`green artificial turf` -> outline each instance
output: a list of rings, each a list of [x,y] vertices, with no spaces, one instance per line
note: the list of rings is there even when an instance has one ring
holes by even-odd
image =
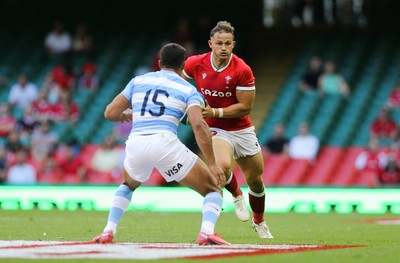
[[[275,239],[260,239],[251,227],[250,222],[240,222],[232,212],[222,212],[216,228],[220,235],[229,242],[236,244],[304,244],[327,245],[359,245],[363,247],[354,248],[275,254],[258,256],[242,256],[233,258],[213,259],[213,262],[297,262],[301,263],[320,262],[354,262],[373,263],[377,262],[388,263],[400,262],[400,225],[381,225],[366,223],[365,220],[378,219],[399,218],[399,215],[387,214],[382,215],[340,214],[336,213],[320,214],[313,213],[305,214],[294,213],[276,214],[266,214],[266,220]],[[90,240],[101,232],[106,222],[107,212],[81,211],[61,211],[57,210],[43,211],[36,210],[24,211],[16,211],[0,210],[0,228],[3,240],[25,240],[86,241]],[[201,221],[201,213],[177,213],[133,211],[128,211],[120,223],[117,235],[114,240],[118,242],[174,242],[181,243],[194,242],[199,230]],[[57,262],[63,261],[74,262],[111,262],[107,260],[62,260],[30,260],[34,261]],[[29,260],[11,259],[0,259],[1,262],[26,262]],[[179,262],[204,262],[204,260],[179,260]],[[175,262],[178,260],[157,260],[157,262]],[[117,262],[132,262],[132,260],[120,260]]]

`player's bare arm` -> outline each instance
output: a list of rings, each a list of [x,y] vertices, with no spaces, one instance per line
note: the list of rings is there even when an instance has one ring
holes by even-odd
[[[227,107],[223,108],[212,108],[208,105],[202,111],[204,118],[214,117],[219,118],[235,118],[245,116],[251,112],[255,98],[255,90],[251,91],[236,91],[236,95],[238,102]]]
[[[222,169],[218,166],[217,166],[213,150],[211,134],[209,128],[207,124],[203,119],[201,109],[198,105],[190,107],[187,111],[187,113],[191,123],[196,140],[196,141],[205,157],[209,168],[211,173],[215,176],[220,186],[225,185],[226,178]]]
[[[110,104],[108,104],[104,113],[104,117],[109,120],[111,121],[118,122],[131,122],[132,120],[132,113],[131,108],[130,110],[131,105],[127,98],[123,95],[119,93],[113,100]]]

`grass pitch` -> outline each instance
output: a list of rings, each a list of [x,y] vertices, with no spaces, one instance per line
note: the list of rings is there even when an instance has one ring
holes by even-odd
[[[341,214],[334,213],[324,214],[300,214],[296,213],[274,214],[266,214],[267,222],[274,236],[272,240],[261,240],[251,227],[250,222],[240,222],[232,212],[222,212],[216,230],[226,240],[235,244],[304,244],[337,246],[356,245],[363,246],[358,248],[339,249],[315,251],[275,254],[259,256],[243,256],[231,258],[213,259],[213,262],[296,262],[300,263],[323,262],[333,262],[394,263],[400,262],[400,225],[378,225],[366,221],[377,219],[399,219],[399,215],[388,214],[380,215]],[[0,228],[3,240],[27,240],[88,241],[101,232],[106,222],[107,212],[81,211],[61,211],[57,210],[45,211],[34,210],[28,211],[12,211],[0,210]],[[165,213],[134,211],[128,211],[120,223],[115,242],[161,242],[194,243],[198,233],[201,221],[201,213]],[[78,260],[74,259],[66,260],[30,260],[34,261],[57,262],[63,261],[74,262],[111,262],[107,260]],[[1,262],[26,262],[29,260],[11,259],[0,259]],[[178,262],[204,262],[204,260],[182,260]],[[177,260],[157,260],[157,262],[174,262]],[[119,260],[116,262],[132,262],[132,260]],[[150,262],[147,260],[135,262]]]

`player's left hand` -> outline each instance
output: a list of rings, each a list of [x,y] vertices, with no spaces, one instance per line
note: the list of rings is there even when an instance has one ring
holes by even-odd
[[[218,186],[222,189],[225,186],[226,182],[226,178],[223,170],[220,166],[216,165],[210,165],[209,168],[212,175],[216,178]]]
[[[205,108],[202,108],[202,112],[203,118],[209,118],[213,117],[212,108],[207,104]]]

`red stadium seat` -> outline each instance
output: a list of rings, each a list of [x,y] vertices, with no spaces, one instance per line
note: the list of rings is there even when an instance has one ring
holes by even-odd
[[[357,157],[364,149],[363,147],[350,147],[344,152],[343,157],[339,163],[337,171],[336,170],[333,174],[332,172],[332,177],[329,181],[328,183],[332,185],[337,186],[348,187],[352,185],[356,172],[355,165],[355,161]]]
[[[321,151],[318,157],[315,165],[312,169],[309,176],[305,178],[304,184],[314,186],[322,186],[327,184],[331,176],[332,172],[336,169],[339,162],[343,154],[343,150],[338,147],[324,147]]]
[[[299,159],[291,159],[286,170],[284,171],[279,179],[278,184],[284,186],[297,186],[302,184],[307,172],[308,172],[311,166],[310,162],[309,160]]]
[[[276,185],[289,160],[286,155],[268,155],[264,160],[264,169],[263,178],[266,185]]]
[[[368,171],[364,171],[360,172],[356,172],[356,175],[354,179],[354,185],[357,186],[372,188],[374,188],[378,186],[378,176],[376,173]]]

